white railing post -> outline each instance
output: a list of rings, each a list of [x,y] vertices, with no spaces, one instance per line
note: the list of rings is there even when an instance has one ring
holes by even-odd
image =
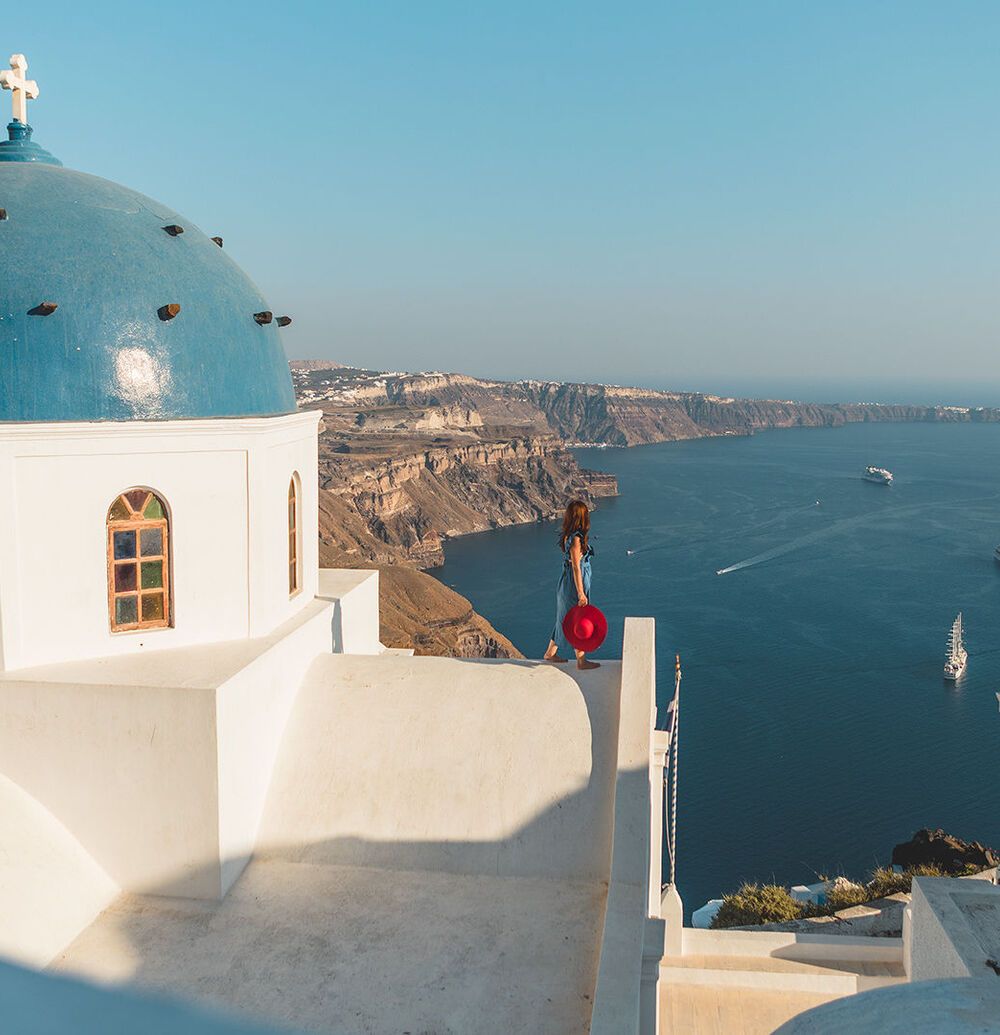
[[[661,899],[660,914],[666,923],[664,955],[673,956],[683,955],[683,904],[676,886],[671,884],[664,888]]]

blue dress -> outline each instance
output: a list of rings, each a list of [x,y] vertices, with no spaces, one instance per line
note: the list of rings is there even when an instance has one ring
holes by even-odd
[[[573,576],[572,564],[568,553],[574,536],[582,538],[582,533],[576,531],[567,541],[564,550],[565,555],[556,595],[556,619],[551,638],[556,644],[558,653],[563,656],[572,656],[574,650],[565,638],[562,626],[563,620],[568,611],[578,603],[579,597]],[[588,546],[580,562],[581,576],[585,595],[589,598],[591,589],[591,559],[594,550]]]

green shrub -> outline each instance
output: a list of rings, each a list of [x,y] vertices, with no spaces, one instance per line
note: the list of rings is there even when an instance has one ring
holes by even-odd
[[[901,873],[895,873],[891,868],[878,868],[873,871],[866,887],[869,894],[867,901],[883,898],[896,893],[907,893],[911,892],[912,878],[916,876],[943,877],[965,876],[979,872],[976,866],[967,866],[957,873],[946,870],[934,865],[921,865],[907,869]]]
[[[724,896],[722,905],[712,923],[712,928],[725,928],[791,921],[801,918],[804,912],[803,904],[792,899],[787,889],[773,884],[744,884],[735,892]]]
[[[826,892],[824,905],[818,908],[816,915],[826,915],[870,901],[871,897],[866,886],[854,883],[848,880],[841,880],[832,885]]]
[[[793,899],[786,888],[771,884],[744,883],[736,892],[724,896],[722,904],[711,925],[715,929],[788,922],[800,919],[829,915],[850,907],[867,903],[899,893],[910,893],[913,876],[959,876],[977,873],[976,867],[967,867],[959,874],[950,873],[932,865],[921,865],[896,874],[891,868],[880,867],[873,870],[867,883],[860,885],[842,879],[827,891],[825,904],[802,903]]]
[[[910,893],[913,871],[906,871],[902,873],[896,873],[891,868],[881,867],[873,871],[867,886],[872,900],[883,898],[899,893]],[[922,866],[920,870],[931,869]]]

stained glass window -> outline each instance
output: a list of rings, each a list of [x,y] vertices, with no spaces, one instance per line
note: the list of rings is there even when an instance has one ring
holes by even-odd
[[[293,473],[288,489],[288,566],[289,596],[293,595],[299,591],[299,550],[298,546],[299,528],[299,507],[298,476]]]
[[[108,563],[109,611],[112,632],[118,632],[166,627],[171,624],[169,572],[169,525],[166,506],[161,498],[148,489],[130,489],[117,498],[109,509],[107,521],[108,533]]]

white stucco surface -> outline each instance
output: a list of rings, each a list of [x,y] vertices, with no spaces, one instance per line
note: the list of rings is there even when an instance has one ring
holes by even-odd
[[[598,670],[582,673],[526,661],[468,660],[386,654],[378,657],[330,656],[317,658],[307,675],[288,726],[261,829],[258,851],[306,861],[506,875],[607,879],[617,752],[619,663],[607,662]]]
[[[166,894],[218,897],[236,876],[252,850],[278,744],[305,670],[318,654],[330,650],[334,602],[316,599],[267,637],[47,666],[0,674],[0,770],[48,809],[122,888]]]
[[[28,666],[265,635],[309,603],[317,591],[318,517],[316,466],[318,412],[270,418],[81,424],[0,424],[0,669],[13,670]],[[155,490],[169,506],[174,627],[116,634],[109,631],[106,520],[109,506],[124,490],[139,486]],[[302,592],[288,597],[287,490],[293,471],[302,473]],[[53,565],[58,564],[58,594],[53,597]]]
[[[637,1020],[639,973],[652,867],[649,827],[654,804],[650,744],[654,687],[652,623],[628,623],[624,659],[585,673],[535,662],[418,658],[383,650],[377,636],[377,577],[371,572],[328,572],[318,579],[320,594],[267,636],[0,671],[0,774],[17,783],[35,820],[50,813],[73,865],[87,859],[104,900],[82,898],[79,911],[36,912],[46,930],[36,963],[62,944],[57,967],[102,981],[124,982],[235,1010],[254,1018],[318,1031],[617,1032],[624,1016]],[[32,855],[19,848],[11,886],[24,886]],[[117,885],[124,889],[95,919]],[[609,1007],[591,1016],[603,994]]]
[[[359,654],[378,654],[386,651],[379,639],[379,582],[378,571],[346,569],[319,569],[317,596],[336,604],[333,620],[333,650],[338,653]],[[412,655],[412,649],[401,653]]]
[[[987,959],[1000,960],[1000,888],[984,881],[947,878],[916,877],[913,882],[910,919],[907,932],[910,977],[913,982],[949,978],[984,978],[1000,983],[996,973],[985,964]]]
[[[479,1035],[521,1032],[581,1035],[588,1029],[605,888],[600,881],[571,881],[381,869],[271,859],[252,862],[222,904],[125,897],[82,934],[60,959],[58,969],[105,981],[128,981],[265,1020],[320,1032],[380,1033],[433,1032]]]
[[[279,1030],[243,1019],[234,1019],[219,1012],[196,1008],[176,1001],[139,995],[122,990],[101,988],[90,983],[48,973],[41,973],[0,961],[0,1003],[2,1007],[2,1030],[11,1035],[164,1035],[296,1035],[284,1028]]]
[[[658,889],[661,844],[655,846],[656,862],[653,866],[650,838],[653,817],[662,784],[662,771],[653,766],[652,744],[655,721],[655,624],[652,619],[628,618],[625,623],[620,700],[620,719],[616,733],[617,745],[613,816],[613,842],[607,907],[593,1017],[594,1033],[638,1031],[643,954],[648,917],[659,915],[659,896],[650,895],[650,873],[655,872],[653,881]],[[654,770],[659,786],[653,786]],[[651,991],[655,993],[655,975]]]
[[[119,893],[119,888],[82,848],[67,830],[40,804],[7,778],[0,776],[0,956],[33,966],[43,966],[103,910]]]
[[[619,664],[580,674],[537,663],[476,661],[384,655],[373,657],[328,656],[315,661],[301,687],[281,745],[255,856],[222,902],[124,896],[78,937],[61,958],[58,967],[100,980],[128,981],[316,1031],[584,1032],[589,1029],[605,914],[617,765]],[[646,895],[638,888],[639,917]]]
[[[847,1033],[877,1033],[881,1035],[995,1035],[1000,1032],[1000,980],[985,981],[962,979],[951,979],[901,984],[891,988],[879,989],[835,1001],[800,1014],[778,1028],[774,1035],[843,1035]]]

